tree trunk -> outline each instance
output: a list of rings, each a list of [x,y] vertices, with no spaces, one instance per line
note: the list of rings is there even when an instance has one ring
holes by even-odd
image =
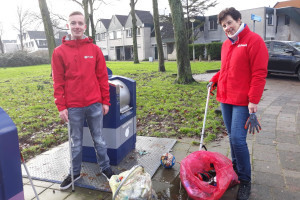
[[[182,5],[180,0],[169,0],[169,3],[171,11],[174,30],[175,43],[176,47],[177,61],[177,66],[178,70],[177,77],[177,83],[182,84],[186,84],[191,83],[195,81],[192,76],[191,68],[190,64],[189,55],[188,43],[186,35],[186,30],[184,20]]]
[[[158,54],[159,62],[159,67],[158,71],[165,72],[164,59],[164,57],[163,48],[161,35],[159,22],[158,5],[157,0],[153,0],[153,16],[155,32],[156,39],[157,45]]]
[[[82,0],[82,4],[83,6],[85,19],[87,27],[85,31],[85,35],[90,36],[89,31],[89,15],[88,8],[89,10],[88,5],[88,0]]]
[[[91,36],[93,40],[93,43],[96,44],[96,39],[95,34],[96,36],[96,31],[94,23],[93,14],[93,4],[92,0],[87,0],[89,1],[90,11],[89,17],[91,26],[91,30],[92,34]]]
[[[137,1],[138,0],[130,0],[131,11],[132,21],[132,30],[133,46],[134,60],[134,64],[138,64],[139,62],[138,56],[137,39],[137,27],[136,23],[137,19],[136,21],[135,9],[135,5]]]
[[[0,37],[0,49],[2,54],[4,54],[4,44],[3,44],[1,36]]]
[[[47,41],[48,51],[50,60],[52,59],[52,55],[55,48],[56,47],[54,35],[53,31],[52,24],[50,17],[49,11],[47,5],[46,0],[39,0],[39,5],[42,18],[44,26],[45,33]],[[52,69],[51,71],[50,76],[52,76]]]

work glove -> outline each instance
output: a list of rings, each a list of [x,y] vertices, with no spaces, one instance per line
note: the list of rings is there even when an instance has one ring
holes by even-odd
[[[215,82],[209,82],[207,86],[207,89],[210,89],[210,95],[213,96],[214,95],[213,91],[216,89],[217,85],[217,83]]]
[[[244,129],[245,128],[246,130],[249,126],[249,133],[255,134],[255,130],[256,130],[258,134],[261,129],[261,125],[258,119],[257,118],[255,113],[251,113],[247,121],[246,122]]]

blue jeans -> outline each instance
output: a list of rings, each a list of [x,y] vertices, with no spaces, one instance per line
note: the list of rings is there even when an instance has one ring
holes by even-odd
[[[82,149],[83,133],[84,121],[86,120],[92,136],[97,157],[97,161],[102,171],[110,167],[109,162],[110,162],[109,158],[107,154],[107,147],[102,135],[103,123],[103,119],[102,104],[96,103],[86,107],[82,107],[68,108],[69,127],[70,131],[71,139],[72,159],[74,176],[80,174],[81,169],[82,157]]]
[[[221,106],[223,118],[229,137],[230,144],[231,150],[232,163],[237,167],[239,180],[247,181],[251,181],[251,170],[250,157],[248,148],[246,140],[247,135],[247,131],[244,126],[249,116],[249,111],[247,106],[238,106],[227,104],[221,103]]]

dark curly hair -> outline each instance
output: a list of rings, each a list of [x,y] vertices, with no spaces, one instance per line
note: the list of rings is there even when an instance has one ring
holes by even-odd
[[[227,8],[221,11],[218,16],[218,23],[221,24],[221,21],[224,20],[225,17],[229,15],[236,21],[239,19],[241,19],[241,13],[233,7],[229,7],[231,8]]]

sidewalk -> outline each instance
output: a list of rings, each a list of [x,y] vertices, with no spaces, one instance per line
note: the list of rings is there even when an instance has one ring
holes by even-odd
[[[259,107],[259,116],[262,126],[262,131],[258,134],[252,135],[248,135],[247,141],[251,156],[252,168],[252,187],[251,200],[296,200],[300,199],[300,91],[300,82],[295,78],[288,78],[272,76],[268,78],[263,97]],[[160,167],[152,178],[153,187],[160,199],[188,199],[185,191],[180,185],[179,173],[180,169],[180,161],[192,152],[198,150],[199,146],[192,145],[193,139],[185,139],[178,139],[172,151],[176,158],[176,164],[172,169],[168,170]],[[59,184],[55,184],[47,182],[34,181],[40,200],[84,200],[101,200],[112,199],[111,193],[108,193],[76,187],[74,193],[69,189],[65,191],[59,191]],[[216,151],[222,153],[230,158],[230,150],[227,137],[219,141],[214,142],[208,146],[208,151]],[[34,199],[34,194],[28,179],[23,178],[25,198],[27,200]],[[234,200],[238,188],[237,186],[226,191],[221,200]]]

